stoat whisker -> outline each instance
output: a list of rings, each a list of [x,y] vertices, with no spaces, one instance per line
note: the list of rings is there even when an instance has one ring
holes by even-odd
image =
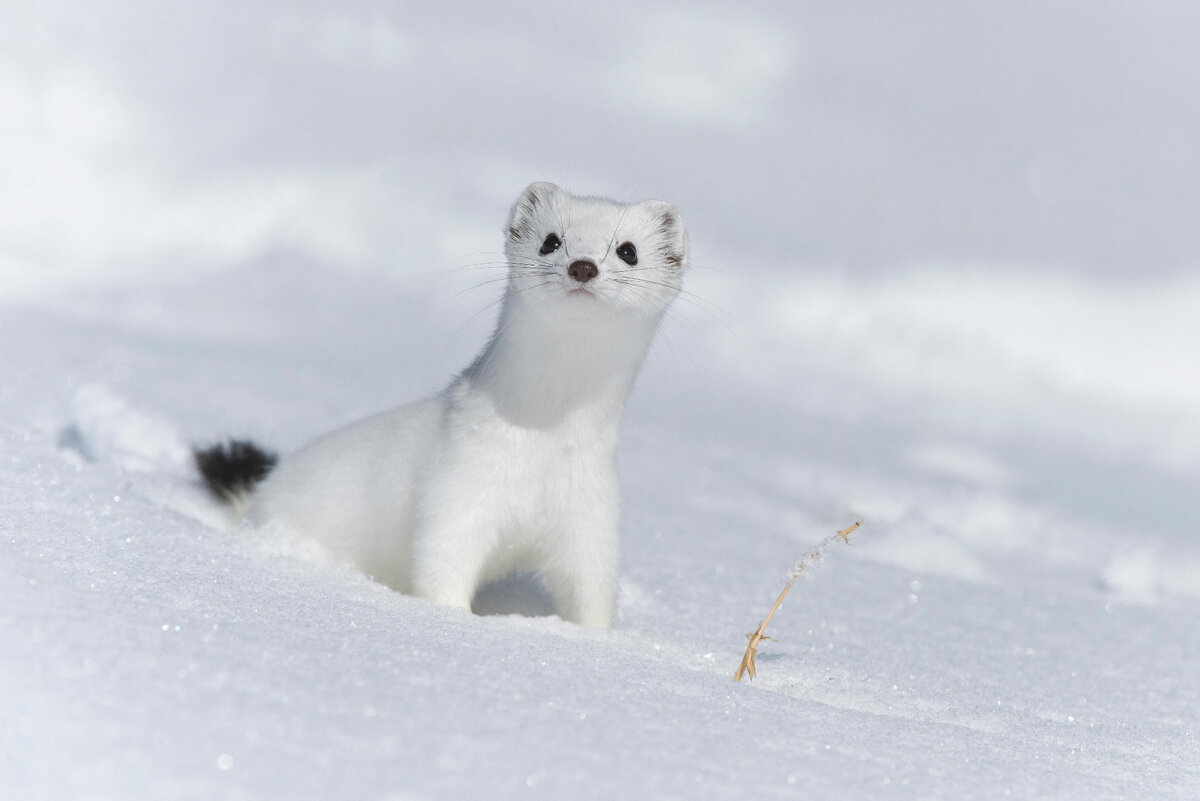
[[[673,285],[650,279],[624,275],[619,277],[614,276],[613,280],[617,283],[634,283],[664,287],[677,292],[682,299],[717,319],[732,319],[732,314],[720,306],[696,294]],[[614,273],[623,272],[613,270]]]
[[[444,300],[441,305],[445,305],[465,294],[472,291],[492,284],[508,282],[511,280],[511,275],[506,275],[485,279],[477,282],[453,294]],[[535,272],[532,271],[524,274],[549,276],[554,274],[554,271],[545,269]]]
[[[630,206],[624,206],[616,224],[613,228],[609,239],[604,258],[607,258],[612,251],[613,246],[617,237],[617,234],[624,220],[626,214]]]
[[[696,320],[690,319],[679,312],[678,308],[672,305],[667,308],[663,315],[663,319],[670,317],[692,333],[697,334],[702,330]],[[650,286],[629,283],[625,285],[625,290],[637,294],[649,301],[653,291]],[[668,330],[660,325],[659,329],[669,341],[671,336]]]
[[[533,261],[516,263],[504,260],[502,261],[494,261],[471,263],[452,268],[447,272],[459,272],[476,270],[503,269],[515,268],[519,269],[543,266],[546,264]]]

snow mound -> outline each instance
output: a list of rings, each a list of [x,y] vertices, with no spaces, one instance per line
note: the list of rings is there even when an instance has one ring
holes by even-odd
[[[163,471],[182,473],[191,467],[191,447],[177,426],[160,413],[140,407],[104,384],[91,382],[83,385],[75,393],[71,403],[71,422],[63,431],[60,441],[61,448],[89,462],[108,462],[130,471],[141,472]]]
[[[1135,603],[1148,604],[1155,603],[1165,595],[1174,594],[1200,597],[1200,560],[1185,558],[1167,558],[1148,548],[1136,548],[1118,553],[1105,565],[1099,576],[1100,585],[1123,600]]]

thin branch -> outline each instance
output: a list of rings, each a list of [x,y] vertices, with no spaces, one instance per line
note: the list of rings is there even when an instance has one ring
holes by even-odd
[[[748,673],[752,681],[756,676],[755,656],[759,642],[773,639],[764,635],[765,628],[776,612],[789,590],[802,573],[816,563],[821,557],[826,547],[839,539],[849,545],[849,535],[861,526],[862,521],[860,520],[824,540],[811,552],[796,562],[785,585],[766,616],[759,624],[755,631],[746,635],[749,642],[733,680],[738,683],[744,673]]]

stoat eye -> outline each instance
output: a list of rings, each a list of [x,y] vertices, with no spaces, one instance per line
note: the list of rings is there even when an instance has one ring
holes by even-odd
[[[540,255],[545,256],[558,250],[562,243],[557,234],[551,233],[546,236],[539,251]]]
[[[630,242],[626,242],[617,247],[616,254],[621,260],[630,265],[636,265],[638,260],[636,247]]]

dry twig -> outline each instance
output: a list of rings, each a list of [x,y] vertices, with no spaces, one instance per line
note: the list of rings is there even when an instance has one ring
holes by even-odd
[[[830,536],[817,545],[812,552],[800,558],[794,566],[785,585],[766,616],[759,624],[755,632],[746,635],[749,642],[733,680],[738,683],[744,673],[748,673],[752,681],[756,675],[755,656],[760,642],[773,639],[764,635],[764,631],[786,595],[799,576],[818,561],[828,545],[838,540],[849,544],[849,534],[856,530],[862,524],[860,520]]]

